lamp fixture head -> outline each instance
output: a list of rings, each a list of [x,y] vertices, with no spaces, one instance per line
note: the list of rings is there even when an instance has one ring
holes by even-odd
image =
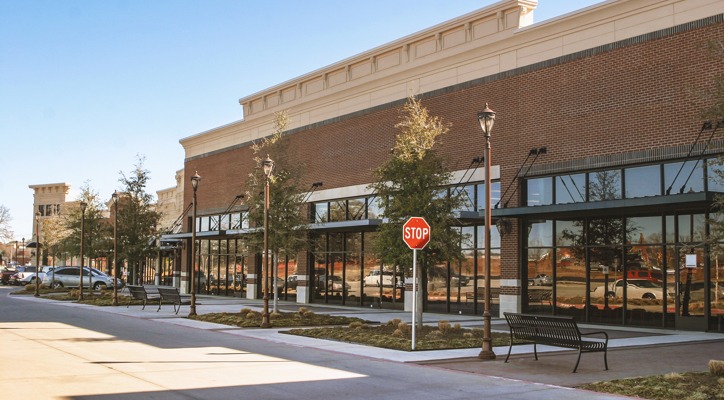
[[[265,176],[268,178],[271,176],[275,165],[274,161],[267,155],[266,159],[262,161],[262,165]]]
[[[498,231],[500,236],[502,237],[511,233],[512,228],[512,224],[511,221],[505,218],[499,218],[496,222],[496,227]]]
[[[87,203],[85,201],[81,201],[80,204],[80,208],[82,213],[84,213],[87,207]]]
[[[199,176],[197,171],[195,171],[195,173],[191,178],[192,187],[194,191],[196,191],[198,187],[201,177]]]
[[[114,192],[111,197],[112,197],[112,200],[117,207],[118,203],[118,195],[116,191],[114,191]]]
[[[495,112],[489,108],[488,103],[486,103],[484,110],[478,113],[479,122],[484,133],[487,138],[491,135],[491,131],[494,124],[495,116]]]

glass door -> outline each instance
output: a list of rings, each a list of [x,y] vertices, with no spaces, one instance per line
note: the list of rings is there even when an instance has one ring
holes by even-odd
[[[679,260],[675,267],[675,329],[706,331],[707,327],[706,313],[710,296],[706,288],[709,278],[706,268],[706,259],[703,247],[688,246],[678,248]]]

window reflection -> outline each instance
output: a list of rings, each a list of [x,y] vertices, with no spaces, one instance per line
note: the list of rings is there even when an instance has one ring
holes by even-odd
[[[652,165],[648,166],[636,167],[625,169],[625,198],[635,198],[661,195],[660,165]]]
[[[605,171],[600,171],[589,173],[589,188],[588,197],[590,201],[599,201],[619,199],[622,199],[621,186],[621,172],[618,170],[609,170]]]
[[[527,206],[535,206],[548,205],[552,204],[552,179],[550,176],[545,178],[529,179],[527,182]]]
[[[703,164],[701,160],[690,160],[685,162],[675,163],[669,163],[664,165],[664,180],[665,188],[670,190],[671,194],[683,193],[700,192],[704,191]]]
[[[556,198],[556,204],[561,204],[585,202],[586,200],[586,175],[582,172],[581,174],[563,175],[555,177],[556,184],[555,188]]]

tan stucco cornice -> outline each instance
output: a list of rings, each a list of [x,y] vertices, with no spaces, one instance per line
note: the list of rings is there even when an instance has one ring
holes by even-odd
[[[497,3],[357,55],[238,100],[244,109],[244,119],[179,140],[185,149],[187,159],[251,141],[273,133],[274,112],[287,111],[290,130],[403,99],[408,96],[421,94],[570,54],[722,13],[722,0],[610,0],[537,24],[533,24],[533,12],[538,2],[531,0],[504,0]]]

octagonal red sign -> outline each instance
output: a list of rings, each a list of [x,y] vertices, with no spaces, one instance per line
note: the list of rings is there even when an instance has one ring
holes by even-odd
[[[422,249],[427,245],[430,240],[430,236],[431,230],[429,225],[425,219],[421,217],[412,217],[407,220],[403,226],[403,239],[409,248],[417,250]]]

